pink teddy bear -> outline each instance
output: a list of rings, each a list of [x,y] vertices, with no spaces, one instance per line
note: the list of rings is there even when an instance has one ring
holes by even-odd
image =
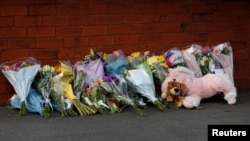
[[[169,73],[162,85],[161,89],[162,91],[162,95],[160,96],[164,96],[167,91],[167,86],[169,81],[173,81],[174,79],[178,82],[185,84],[187,88],[183,93],[185,97],[183,102],[183,106],[187,108],[193,108],[199,106],[202,99],[209,98],[221,92],[224,94],[224,98],[227,102],[229,104],[235,104],[237,95],[236,89],[232,82],[226,74],[208,74],[202,77],[198,78],[195,77],[193,72],[187,68],[179,66],[179,67],[171,69],[169,69]]]

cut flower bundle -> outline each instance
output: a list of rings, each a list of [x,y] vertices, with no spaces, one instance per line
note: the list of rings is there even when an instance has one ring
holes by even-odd
[[[163,82],[168,75],[168,69],[180,66],[186,67],[193,71],[196,77],[201,77],[209,73],[226,73],[233,82],[233,59],[232,48],[229,42],[225,42],[216,46],[208,47],[210,46],[203,47],[196,44],[186,47],[181,50],[174,48],[168,50],[162,54],[152,54],[148,51],[143,54],[142,52],[134,52],[127,56],[120,49],[109,54],[102,52],[96,52],[91,49],[90,54],[85,56],[83,60],[77,61],[74,65],[69,61],[59,61],[56,66],[45,65],[41,67],[41,63],[33,57],[23,58],[18,60],[10,61],[1,64],[1,68],[2,72],[15,90],[15,94],[11,97],[10,102],[11,107],[20,109],[19,115],[26,115],[27,111],[38,113],[45,118],[49,118],[54,111],[60,111],[62,116],[87,116],[96,114],[117,113],[122,112],[125,107],[132,107],[141,117],[146,115],[143,110],[147,105],[151,104],[161,111],[165,111],[171,104],[161,99],[161,92],[160,88]]]

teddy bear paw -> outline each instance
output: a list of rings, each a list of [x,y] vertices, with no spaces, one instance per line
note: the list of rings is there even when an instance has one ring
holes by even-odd
[[[184,98],[183,104],[185,108],[189,108],[190,109],[198,106],[197,102],[191,97],[185,97],[185,100]]]
[[[230,97],[232,98],[228,98],[227,101],[228,104],[231,105],[236,103],[236,98],[234,97]]]

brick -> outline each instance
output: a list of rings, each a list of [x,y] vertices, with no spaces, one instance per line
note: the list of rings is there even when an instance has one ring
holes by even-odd
[[[239,2],[241,1],[237,2],[232,2],[224,3],[225,11],[231,11],[233,8],[233,10],[238,12],[243,11],[249,10],[247,5],[248,3],[248,1]]]
[[[137,24],[133,25],[134,27],[134,32],[135,34],[140,33],[155,33],[156,29],[156,25],[154,24]]]
[[[58,50],[59,49],[53,48],[51,49],[34,49],[30,50],[30,55],[34,57],[39,60],[46,59],[59,59],[57,58]]]
[[[87,25],[94,25],[96,23],[96,19],[95,16],[85,15],[83,16],[70,16],[70,25],[78,25],[82,26]]]
[[[109,24],[107,25],[121,24],[121,16],[119,15],[97,15],[96,18],[96,25],[100,25]]]
[[[40,1],[38,0],[27,0],[23,1],[17,0],[10,0],[11,4],[14,5],[25,5],[29,4],[32,5],[30,4],[36,5],[34,4],[39,4]]]
[[[89,46],[89,37],[68,37],[64,38],[64,47],[85,47]]]
[[[61,38],[38,38],[36,41],[36,47],[39,48],[45,48],[43,49],[52,48],[62,48],[63,46],[63,39]]]
[[[69,25],[69,17],[67,16],[43,16],[43,25],[46,26],[65,26]]]
[[[215,2],[188,2],[190,3],[185,3],[181,4],[181,10],[179,11],[184,12],[205,12],[212,11],[216,11],[220,10],[216,8],[221,8],[221,9],[225,7],[221,7],[221,4],[217,5],[217,3]]]
[[[173,43],[180,42],[185,42],[186,40],[186,34],[184,33],[163,33],[165,34],[160,34],[160,36],[159,40],[161,40],[163,42],[169,42]]]
[[[248,38],[248,32],[244,31],[240,31],[242,32],[229,32],[229,35],[230,41],[246,41]]]
[[[28,29],[28,37],[54,37],[55,35],[55,28],[51,27],[31,27],[29,28]]]
[[[58,54],[58,59],[61,60],[75,59],[78,53],[77,51],[76,53],[76,49],[66,48],[60,48]]]
[[[131,8],[131,4],[125,4],[127,3],[123,4],[113,4],[109,5],[109,13],[114,14],[121,14],[132,13],[133,9]]]
[[[29,56],[29,50],[27,49],[10,49],[6,50],[1,50],[1,60],[16,60],[16,59]]]
[[[234,60],[237,61],[242,61],[250,58],[249,55],[249,53],[245,50],[235,50],[233,53]]]
[[[147,45],[133,44],[128,44],[126,45],[122,45],[122,50],[125,54],[127,56],[134,52],[137,52],[138,51],[143,53],[148,50],[148,46]]]
[[[166,14],[166,15],[162,17],[161,22],[181,22],[179,23],[191,22],[192,20],[192,14],[188,13],[170,13]]]
[[[241,70],[239,71],[234,71],[234,79],[241,79],[250,78],[250,71],[248,70]]]
[[[0,49],[6,49],[7,44],[6,46],[6,40],[0,39]]]
[[[159,13],[175,13],[179,12],[183,9],[182,4],[178,3],[173,3],[163,2],[159,4],[158,5],[158,9]]]
[[[71,1],[67,0],[61,0],[59,1],[63,4],[77,4],[75,5],[80,4],[92,4],[93,2],[93,0],[83,0],[85,1],[79,0],[69,0]]]
[[[8,50],[9,48],[12,49],[24,49],[35,48],[36,46],[36,41],[35,39],[27,38],[20,38],[16,39],[11,39],[7,40]]]
[[[9,27],[13,26],[13,17],[9,16],[7,17],[0,17],[0,27]]]
[[[192,16],[192,21],[198,22],[209,21],[207,22],[212,21],[214,20],[214,16],[213,13],[203,12],[201,13],[193,13]]]
[[[80,27],[59,27],[57,28],[56,29],[56,36],[81,36],[82,34],[82,28]]]
[[[120,44],[130,44],[133,43],[131,44],[138,43],[139,43],[139,38],[140,40],[139,35],[131,34],[133,35],[120,35],[116,36],[115,41],[115,43]]]
[[[100,35],[106,35],[107,33],[107,26],[83,26],[82,28],[83,36]]]
[[[224,11],[222,12],[217,12],[213,14],[214,16],[214,20],[218,22],[233,22],[231,21],[235,22],[235,20],[238,21],[242,22],[244,21],[248,21],[249,17],[249,12],[236,12],[230,11],[226,12]]]
[[[42,17],[38,16],[15,16],[14,19],[14,25],[17,26],[38,26],[42,25]]]
[[[207,41],[208,35],[208,33],[186,33],[186,41],[189,42],[200,42]]]
[[[158,8],[158,5],[157,4],[147,3],[144,3],[140,4],[133,4],[132,8],[133,6],[133,12],[136,13],[153,13],[157,12]]]
[[[21,37],[25,37],[27,36],[26,29],[27,28],[0,28],[0,38],[10,38]]]
[[[229,33],[227,32],[209,32],[208,35],[208,41],[217,41],[222,42],[230,40],[229,39]]]
[[[247,49],[247,45],[246,41],[230,41],[230,43],[232,47],[233,51],[236,50],[246,50]]]
[[[28,7],[26,6],[16,6],[12,5],[14,6],[0,6],[0,16],[11,16],[24,15],[28,15]]]
[[[210,30],[208,27],[209,24],[204,22],[200,23],[184,23],[180,25],[180,30],[183,32],[195,32],[193,31],[198,32],[211,32],[211,28]],[[213,30],[216,31],[218,30]]]
[[[56,8],[56,15],[82,15],[83,13],[83,9],[82,5],[57,5]]]
[[[109,25],[108,29],[108,33],[111,34],[126,34],[133,33],[133,25],[121,24],[123,25]]]
[[[140,35],[140,42],[143,43],[155,43],[160,42],[160,41],[162,37],[160,34],[142,34],[144,35]]]
[[[248,79],[235,79],[235,85],[237,89],[249,89],[250,80]]]
[[[108,5],[104,4],[98,4],[100,5],[97,4],[95,5],[86,5],[84,8],[84,14],[90,15],[101,14],[107,14],[108,12]]]
[[[89,37],[90,41],[89,42],[90,46],[96,46],[109,45],[113,45],[115,41],[114,37],[112,36],[91,36]]]
[[[55,15],[56,13],[56,7],[53,5],[31,5],[33,6],[29,6],[29,15],[35,15],[39,16],[46,15]]]
[[[6,94],[0,95],[0,106],[5,106],[10,104],[9,101],[9,100],[14,93],[10,94]]]
[[[2,85],[6,84],[7,80],[8,82],[7,78],[2,74],[4,73],[0,73],[0,85]],[[6,62],[4,61],[0,61],[1,64]]]
[[[179,32],[180,30],[180,24],[178,23],[160,23],[155,25],[156,27],[156,32],[161,32],[159,33],[164,32]]]
[[[155,19],[154,18],[155,15],[153,14],[127,14],[129,15],[125,15],[121,17],[122,24],[123,23],[130,24],[130,23],[134,24],[132,23],[153,23]]]

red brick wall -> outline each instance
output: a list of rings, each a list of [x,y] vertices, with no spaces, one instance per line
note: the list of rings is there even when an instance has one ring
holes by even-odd
[[[110,52],[117,49],[121,49],[128,54],[135,51],[142,51],[161,52],[174,47],[182,48],[193,43],[204,45],[214,45],[226,41],[230,41],[232,45],[234,53],[234,64],[235,68],[234,72],[235,82],[238,89],[250,89],[250,45],[250,2],[246,0],[164,0],[0,0],[0,63],[26,56],[33,56],[45,64],[55,65],[60,60],[70,60],[73,62],[81,59],[89,52],[89,48],[94,48],[100,51]],[[8,104],[8,99],[15,92],[1,72],[0,77],[0,105]]]

